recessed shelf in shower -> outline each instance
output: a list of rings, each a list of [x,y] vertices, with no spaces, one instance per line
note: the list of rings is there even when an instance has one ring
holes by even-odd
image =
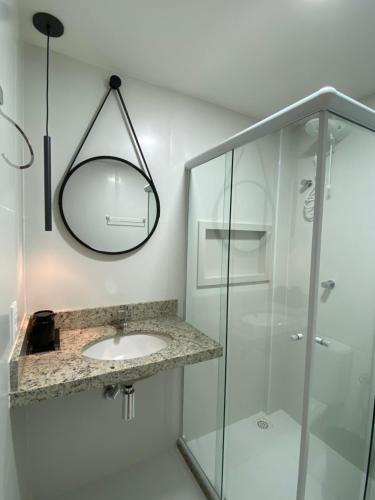
[[[231,260],[229,281],[230,285],[269,281],[271,225],[266,225],[232,222],[230,228],[228,224],[219,223],[214,221],[198,221],[198,260],[197,287],[204,287],[225,285],[227,281],[227,275],[226,271],[229,236],[230,231],[230,252],[236,255],[236,258]]]

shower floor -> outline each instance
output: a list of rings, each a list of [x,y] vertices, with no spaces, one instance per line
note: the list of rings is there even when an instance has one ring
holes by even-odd
[[[297,479],[301,426],[284,411],[279,410],[269,415],[259,413],[230,425],[227,429],[226,439],[225,490],[225,500],[292,500],[296,498]],[[311,434],[310,445],[309,462],[305,500],[360,500],[360,486],[363,481],[363,475],[357,468],[315,436]],[[210,480],[214,483],[215,469],[216,434],[214,432],[189,442],[189,447],[200,463]]]

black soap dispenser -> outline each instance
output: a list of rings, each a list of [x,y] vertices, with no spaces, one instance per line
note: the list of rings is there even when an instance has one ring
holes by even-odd
[[[54,350],[55,336],[55,313],[51,310],[42,310],[34,313],[31,319],[30,342],[33,352],[41,352],[50,350]]]

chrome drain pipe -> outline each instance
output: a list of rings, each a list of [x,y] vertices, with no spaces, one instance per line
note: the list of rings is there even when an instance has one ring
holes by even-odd
[[[133,385],[125,385],[122,389],[123,400],[122,403],[122,416],[123,420],[128,421],[134,419],[135,415],[135,390]]]
[[[104,387],[103,394],[104,398],[108,400],[115,400],[120,393],[122,393],[122,420],[129,421],[135,418],[135,390],[133,385],[123,385],[117,384],[115,385],[109,385]]]

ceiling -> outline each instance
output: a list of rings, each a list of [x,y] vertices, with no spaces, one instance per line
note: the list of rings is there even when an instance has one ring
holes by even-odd
[[[23,39],[33,44],[45,46],[45,40],[32,26],[31,19],[34,12],[43,11],[56,15],[65,25],[65,35],[50,44],[54,50],[92,64],[196,97],[257,118],[263,117],[326,85],[330,85],[355,98],[361,98],[375,93],[375,0],[99,0],[20,0]]]

